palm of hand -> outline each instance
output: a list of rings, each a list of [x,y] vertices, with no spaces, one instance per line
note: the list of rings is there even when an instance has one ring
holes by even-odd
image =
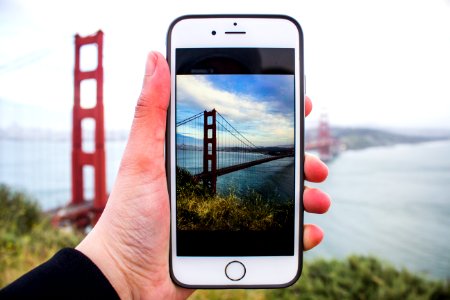
[[[105,210],[97,225],[77,248],[91,259],[102,271],[122,299],[136,298],[149,299],[182,299],[188,297],[193,291],[175,286],[169,275],[170,212],[164,161],[164,146],[166,115],[170,92],[170,81],[168,65],[160,53],[152,53],[148,56],[143,88],[138,102],[128,143],[122,160],[120,169]],[[306,188],[304,195],[304,207],[309,212],[322,213],[326,211],[330,204],[329,196],[319,190]],[[305,160],[305,175],[308,180],[318,182],[323,181],[327,175],[326,166],[315,158],[307,156]],[[306,251],[321,242],[323,232],[314,225],[305,225],[304,234],[304,245]],[[307,97],[306,112],[311,111],[311,102]]]

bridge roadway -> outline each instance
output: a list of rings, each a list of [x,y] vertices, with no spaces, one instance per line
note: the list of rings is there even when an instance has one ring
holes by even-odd
[[[247,168],[264,163],[275,160],[288,157],[292,157],[295,155],[293,154],[285,154],[283,155],[279,155],[260,159],[249,162],[222,168],[216,170],[216,176],[220,176]],[[203,172],[194,176],[194,179],[198,180],[202,179],[211,175],[211,172]]]

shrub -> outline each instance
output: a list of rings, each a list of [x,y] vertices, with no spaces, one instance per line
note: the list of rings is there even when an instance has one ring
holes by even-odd
[[[3,230],[11,234],[20,235],[30,232],[35,224],[39,222],[41,218],[41,212],[39,207],[35,201],[23,193],[19,192],[13,192],[6,186],[0,183],[0,230]]]
[[[344,260],[329,260],[319,259],[305,264],[304,271],[301,279],[294,285],[288,289],[280,290],[274,290],[270,293],[272,299],[292,299],[300,296],[303,299],[433,299],[449,299],[449,288],[442,282],[430,280],[424,277],[410,272],[406,270],[398,270],[389,264],[374,257],[355,256],[351,256]]]
[[[79,243],[83,236],[79,233],[68,229],[53,228],[48,217],[41,210],[36,202],[29,196],[21,192],[13,191],[5,185],[0,184],[0,287],[4,286],[32,268],[44,262],[60,249],[64,247],[73,247]]]
[[[257,192],[250,190],[244,195],[238,196],[233,187],[231,187],[227,195],[211,195],[203,185],[195,181],[193,177],[187,170],[177,167],[177,228],[183,230],[228,230],[232,231],[245,230],[278,230],[288,225],[293,218],[294,206],[291,201],[273,201],[269,199],[265,199]]]
[[[432,280],[405,270],[399,270],[387,263],[373,257],[351,256],[344,260],[332,260],[318,259],[305,263],[302,276],[299,281],[289,288],[269,290],[199,290],[192,296],[192,300],[207,299],[246,299],[261,300],[278,299],[282,300],[293,299],[340,299],[359,299],[363,300],[378,299],[426,299],[439,300],[450,299],[450,289],[448,283],[436,280]]]

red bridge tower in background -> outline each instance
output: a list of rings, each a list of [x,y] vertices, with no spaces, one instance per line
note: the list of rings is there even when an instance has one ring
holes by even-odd
[[[331,134],[328,120],[328,116],[324,113],[322,113],[320,117],[318,129],[317,143],[318,141],[317,149],[319,153],[320,158],[325,161],[329,161],[332,157],[331,146],[332,148],[333,141],[331,137]]]
[[[72,142],[72,196],[69,205],[61,210],[55,215],[54,222],[58,224],[64,221],[68,221],[75,224],[78,227],[85,227],[89,225],[95,225],[102,213],[107,201],[106,184],[105,159],[104,117],[103,94],[103,67],[102,63],[103,49],[103,32],[99,31],[94,35],[82,37],[77,34],[75,38],[74,93],[73,119]],[[85,71],[80,70],[80,50],[83,45],[97,44],[97,66],[95,70]],[[81,81],[93,78],[96,82],[96,105],[90,108],[83,108],[81,105]],[[82,145],[83,136],[82,127],[82,121],[88,118],[95,120],[95,148],[93,152],[84,152]],[[87,201],[84,188],[84,179],[83,168],[86,166],[92,166],[94,170],[94,197],[93,201]]]
[[[338,141],[331,136],[331,132],[327,114],[322,113],[320,117],[316,135],[315,140],[308,142],[305,146],[305,151],[313,150],[317,150],[320,158],[324,161],[328,161],[333,158],[334,153],[333,150],[338,144]]]

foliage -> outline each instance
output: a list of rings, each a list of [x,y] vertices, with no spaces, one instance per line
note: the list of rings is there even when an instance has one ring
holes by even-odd
[[[78,244],[82,238],[82,234],[67,230],[53,228],[48,217],[42,212],[37,203],[24,193],[12,191],[7,186],[0,184],[0,288],[36,266],[44,262],[60,249],[64,247],[72,247]]]
[[[40,210],[37,204],[23,193],[10,191],[8,187],[4,185],[0,185],[0,230],[4,230],[10,234],[21,235],[31,231],[32,227],[40,220]]]
[[[344,261],[319,259],[305,265],[304,278],[290,288],[285,290],[277,290],[272,293],[276,299],[291,299],[296,296],[302,295],[302,299],[439,299],[442,297],[450,296],[448,286],[444,287],[443,283],[429,280],[416,274],[413,274],[406,270],[397,270],[392,266],[373,257],[351,256]]]
[[[208,190],[201,184],[195,180],[191,173],[187,170],[183,168],[176,166],[176,177],[177,183],[176,187],[177,191],[177,195],[184,195],[188,196],[189,195],[202,196],[204,197],[209,196]]]
[[[232,189],[228,195],[209,195],[201,183],[196,183],[188,172],[182,169],[177,169],[177,227],[182,230],[274,230],[282,228],[288,221],[293,219],[293,204],[288,202],[282,203],[263,199],[259,194],[253,191],[249,191],[245,197],[238,197]]]
[[[319,259],[305,263],[302,276],[298,282],[286,289],[263,290],[198,290],[191,299],[256,299],[260,300],[269,299],[346,299],[437,299],[450,299],[450,290],[449,283],[429,279],[423,276],[404,270],[397,270],[392,266],[373,257],[351,256],[344,260],[329,260]]]

